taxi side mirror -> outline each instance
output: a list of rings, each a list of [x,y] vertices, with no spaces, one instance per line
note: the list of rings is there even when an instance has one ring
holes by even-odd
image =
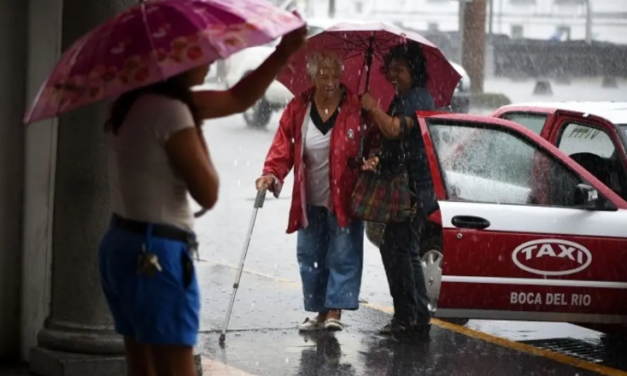
[[[581,183],[576,186],[575,197],[575,201],[576,205],[586,210],[599,210],[598,206],[599,198],[598,191],[594,188],[587,184]]]
[[[575,197],[575,204],[585,210],[598,211],[598,210],[609,211],[617,210],[615,206],[609,201],[598,193],[597,189],[588,184],[581,183],[576,186]]]

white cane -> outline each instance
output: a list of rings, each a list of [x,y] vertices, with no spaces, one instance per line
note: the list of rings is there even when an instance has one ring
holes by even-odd
[[[233,285],[233,289],[222,330],[219,340],[220,344],[224,344],[227,330],[234,304],[244,267],[245,261],[248,251],[257,215],[259,209],[262,208],[265,200],[266,190],[263,189],[258,191],[254,204],[246,239],[244,245],[241,256],[238,270],[235,281]]]

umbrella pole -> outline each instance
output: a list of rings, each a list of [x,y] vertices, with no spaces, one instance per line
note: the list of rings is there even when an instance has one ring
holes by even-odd
[[[366,57],[365,62],[367,75],[366,78],[365,88],[365,92],[369,92],[369,82],[370,78],[372,63],[374,52],[374,43],[375,39],[373,35],[369,39],[369,43],[366,52]],[[358,154],[358,164],[361,166],[363,163],[365,156],[363,155],[365,138],[363,135],[361,136]],[[367,126],[365,121],[362,125],[362,132],[366,132]],[[366,111],[362,109],[362,119],[366,119],[367,115]]]
[[[365,88],[365,92],[369,92],[369,83],[371,71],[370,73],[374,52],[374,43],[375,39],[373,35],[369,38],[369,42],[368,47],[366,51],[366,72],[367,72]]]

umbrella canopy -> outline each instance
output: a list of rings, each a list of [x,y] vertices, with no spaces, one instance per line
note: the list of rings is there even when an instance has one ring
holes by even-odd
[[[24,119],[28,123],[58,115],[76,108],[105,98],[117,96],[125,92],[169,78],[185,71],[226,57],[245,48],[267,43],[305,25],[300,18],[263,0],[163,0],[139,3],[99,26],[77,41],[65,52],[44,84]]]
[[[396,93],[394,89],[381,72],[385,54],[397,44],[412,41],[420,44],[425,58],[428,77],[427,88],[433,97],[437,108],[449,106],[456,87],[461,79],[460,75],[444,56],[437,46],[418,34],[379,22],[362,24],[346,23],[339,23],[322,32],[309,38],[306,47],[293,55],[285,68],[279,73],[278,80],[296,95],[312,86],[307,73],[307,58],[313,53],[320,51],[329,51],[337,53],[343,58],[344,70],[342,81],[346,86],[355,92],[361,94],[368,91],[386,107]]]

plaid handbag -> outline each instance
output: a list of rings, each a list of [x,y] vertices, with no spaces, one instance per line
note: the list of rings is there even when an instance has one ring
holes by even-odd
[[[356,218],[371,222],[382,223],[388,223],[403,222],[414,217],[416,210],[416,204],[412,205],[412,193],[410,189],[410,183],[404,156],[394,172],[382,173],[379,167],[374,171],[361,172],[352,194],[350,206],[351,214]],[[364,140],[362,137],[359,154],[359,160],[363,160],[363,144]],[[402,153],[405,156],[403,141],[400,142]]]

